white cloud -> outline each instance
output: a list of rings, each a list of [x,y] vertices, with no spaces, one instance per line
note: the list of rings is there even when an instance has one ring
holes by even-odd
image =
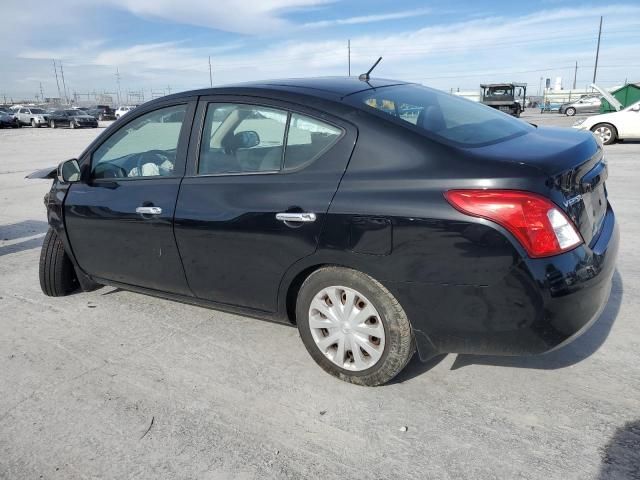
[[[236,0],[232,2],[213,0],[104,0],[103,4],[109,3],[114,6],[124,9],[138,16],[161,19],[175,23],[180,23],[205,27],[226,31],[252,35],[275,32],[291,26],[282,16],[284,12],[331,3],[336,0]]]
[[[420,9],[408,10],[383,14],[368,15],[351,17],[341,19],[327,20],[307,23],[301,26],[309,28],[327,27],[345,25],[350,25],[371,23],[378,22],[401,19],[412,17],[417,17],[426,15],[431,12],[431,9],[422,8]]]

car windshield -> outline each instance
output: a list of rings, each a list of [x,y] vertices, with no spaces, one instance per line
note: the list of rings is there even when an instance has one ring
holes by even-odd
[[[45,110],[37,108],[31,108],[30,110],[32,114],[42,114],[46,113]]]
[[[401,85],[363,91],[350,96],[345,99],[359,108],[375,110],[417,127],[430,137],[459,146],[470,147],[486,145],[506,140],[526,133],[535,127],[488,106],[419,85]]]
[[[629,111],[633,110],[633,109],[638,107],[639,105],[640,107],[640,101],[639,101],[632,104],[623,110]]]
[[[73,116],[86,115],[86,112],[85,112],[81,110],[67,110],[65,111],[68,115]]]

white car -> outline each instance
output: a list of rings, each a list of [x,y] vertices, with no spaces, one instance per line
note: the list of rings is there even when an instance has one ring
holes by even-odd
[[[572,128],[583,130],[590,130],[601,139],[604,144],[608,145],[613,143],[617,140],[632,139],[640,139],[640,101],[639,101],[619,111],[615,112],[592,116],[577,121]]]
[[[135,106],[121,106],[115,111],[115,115],[117,119],[136,108]]]

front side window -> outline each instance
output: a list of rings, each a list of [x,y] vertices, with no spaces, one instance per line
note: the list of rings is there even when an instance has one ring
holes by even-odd
[[[288,115],[285,111],[256,105],[220,103],[213,103],[208,105],[200,148],[198,171],[199,175],[234,173],[279,171],[281,167],[285,133]]]
[[[417,85],[402,85],[364,91],[347,97],[347,101],[362,109],[375,109],[387,115],[398,118],[423,130],[430,135],[449,143],[469,147],[491,144],[524,134],[536,128],[490,107],[458,97]]]
[[[168,107],[156,110],[143,115],[126,124],[110,137],[93,153],[92,162],[92,178],[118,178],[168,176],[173,176],[178,145],[183,121],[187,108],[187,104]]]

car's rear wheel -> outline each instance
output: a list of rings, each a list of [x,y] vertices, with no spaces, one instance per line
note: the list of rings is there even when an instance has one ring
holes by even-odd
[[[612,125],[607,123],[602,123],[596,125],[592,127],[591,131],[599,137],[605,145],[609,145],[615,142],[617,138],[617,132],[616,128]]]
[[[45,295],[55,297],[67,295],[77,288],[78,283],[73,266],[68,256],[66,255],[63,244],[54,229],[50,228],[47,233],[44,240],[41,252],[39,267],[39,276],[41,288]]]
[[[56,125],[54,120],[51,120],[50,123],[50,128],[54,129],[55,127],[56,129]]]
[[[296,305],[296,320],[301,337],[307,349],[319,366],[329,373],[347,382],[368,386],[381,385],[393,379],[406,365],[415,351],[414,339],[409,321],[399,302],[384,286],[371,277],[356,270],[338,267],[323,267],[310,275],[300,287]]]
[[[570,107],[565,110],[565,115],[568,116],[574,116],[576,113],[576,109],[572,107]]]

